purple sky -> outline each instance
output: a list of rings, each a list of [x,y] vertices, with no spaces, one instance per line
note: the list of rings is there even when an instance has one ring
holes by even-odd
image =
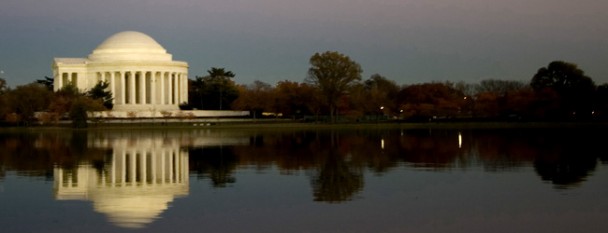
[[[134,30],[153,36],[175,59],[189,62],[189,78],[202,75],[211,67],[223,67],[236,73],[235,82],[246,84],[258,80],[273,84],[280,80],[304,81],[309,66],[308,60],[313,53],[333,50],[347,55],[362,65],[364,80],[377,73],[402,84],[438,81],[462,81],[474,83],[484,79],[503,79],[529,81],[537,69],[554,60],[562,60],[575,63],[599,84],[608,83],[608,0],[374,0],[182,0],[1,0],[0,5],[0,70],[5,71],[1,75],[12,87],[28,83],[52,74],[50,66],[54,57],[86,57],[99,43],[119,31]]]

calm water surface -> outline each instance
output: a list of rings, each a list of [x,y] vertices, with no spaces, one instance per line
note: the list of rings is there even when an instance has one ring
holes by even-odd
[[[543,129],[529,130],[411,130],[399,129],[238,131],[240,130],[199,129],[195,130],[161,130],[53,131],[30,133],[0,133],[0,232],[553,232],[608,232],[608,156],[604,131]]]

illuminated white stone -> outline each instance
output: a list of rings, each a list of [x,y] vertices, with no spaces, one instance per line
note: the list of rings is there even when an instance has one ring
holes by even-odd
[[[140,32],[126,31],[112,35],[95,48],[87,58],[55,58],[53,63],[54,89],[56,91],[71,83],[82,91],[87,91],[101,81],[105,81],[109,83],[108,89],[113,93],[114,111],[149,111],[178,110],[181,103],[187,102],[188,96],[187,84],[188,80],[188,63],[181,61],[173,61],[172,56],[157,42],[152,37]]]

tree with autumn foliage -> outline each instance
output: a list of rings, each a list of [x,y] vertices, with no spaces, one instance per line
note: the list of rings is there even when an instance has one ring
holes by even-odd
[[[264,112],[273,111],[275,99],[273,95],[274,90],[271,85],[261,81],[257,80],[253,84],[249,85],[241,85],[237,86],[238,94],[239,97],[232,103],[232,108],[239,110],[250,110],[254,118],[256,118]]]
[[[526,107],[521,106],[521,107],[516,106],[515,103],[522,103],[521,99],[516,101],[515,98],[521,98],[524,90],[529,89],[529,87],[524,83],[519,81],[503,80],[488,79],[486,80],[482,80],[479,84],[475,85],[476,94],[474,95],[475,105],[473,115],[478,118],[489,118],[506,117],[510,115],[522,115],[524,110]]]
[[[279,81],[276,86],[274,93],[276,102],[275,103],[276,111],[281,113],[285,116],[288,116],[294,118],[299,118],[306,115],[314,115],[318,114],[320,107],[318,98],[315,94],[315,88],[307,83],[300,83],[286,80],[284,81]]]
[[[311,66],[308,71],[308,75],[306,81],[317,88],[324,104],[328,106],[331,122],[335,122],[337,118],[335,118],[338,108],[338,102],[352,85],[360,80],[362,71],[361,66],[356,62],[352,60],[347,56],[337,52],[332,51],[328,51],[323,53],[315,53],[309,60]]]
[[[4,103],[3,110],[5,121],[14,124],[29,125],[36,121],[35,113],[46,110],[53,95],[52,91],[50,91],[43,85],[36,83],[30,83],[22,86],[18,86],[13,90],[8,91],[1,95]]]
[[[403,115],[406,119],[421,120],[425,121],[435,117],[446,118],[450,118],[455,117],[461,114],[461,109],[465,104],[465,95],[454,87],[451,83],[430,83],[418,84],[406,86],[399,91],[398,98],[398,102],[401,110],[403,110]]]

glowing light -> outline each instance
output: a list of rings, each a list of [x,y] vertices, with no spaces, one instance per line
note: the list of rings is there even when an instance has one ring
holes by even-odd
[[[381,143],[381,149],[384,149],[385,145],[384,139],[381,139],[380,143],[381,141],[380,145]]]
[[[460,132],[458,134],[458,147],[461,148],[462,146],[462,136]]]

